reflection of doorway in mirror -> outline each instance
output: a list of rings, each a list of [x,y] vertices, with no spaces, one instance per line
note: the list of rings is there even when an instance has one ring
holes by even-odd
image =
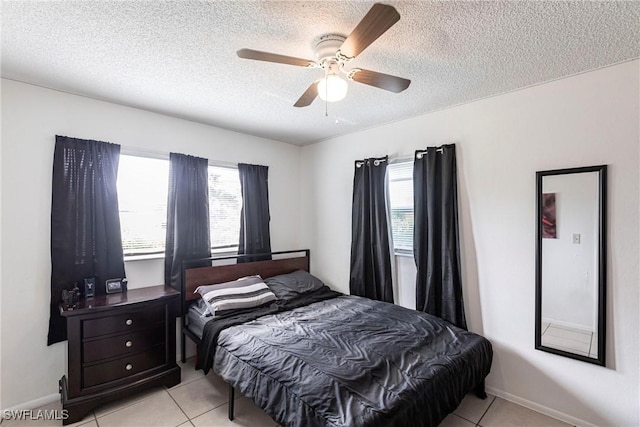
[[[554,229],[555,235],[551,238],[544,238],[541,243],[542,283],[542,303],[541,312],[542,334],[542,345],[591,358],[597,358],[597,337],[598,245],[598,174],[593,172],[571,174],[544,176],[542,190],[543,196],[550,196],[543,203],[554,209],[549,209],[549,216],[554,218],[554,223],[561,226],[562,230]]]

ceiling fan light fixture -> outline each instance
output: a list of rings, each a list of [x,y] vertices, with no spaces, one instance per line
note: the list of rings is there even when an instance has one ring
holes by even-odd
[[[320,79],[318,83],[318,96],[323,100],[329,102],[336,102],[345,98],[348,88],[348,84],[346,81],[335,74],[330,74],[325,77]]]
[[[248,59],[303,67],[320,69],[324,71],[325,77],[315,80],[295,103],[293,107],[308,107],[318,96],[327,103],[340,101],[346,96],[348,88],[347,79],[359,83],[396,93],[401,92],[407,88],[412,81],[400,77],[363,69],[344,70],[345,65],[355,58],[389,29],[400,19],[400,15],[393,6],[375,3],[368,12],[356,26],[349,36],[335,33],[327,33],[317,38],[314,43],[315,61],[273,53],[244,48],[237,51],[238,57]],[[341,72],[347,75],[345,79],[339,77]]]

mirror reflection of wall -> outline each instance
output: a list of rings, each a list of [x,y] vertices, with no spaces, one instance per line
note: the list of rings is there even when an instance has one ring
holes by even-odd
[[[598,172],[583,173],[547,176],[543,180],[543,194],[555,194],[555,238],[543,235],[542,244],[542,345],[565,350],[585,356],[597,358],[597,312],[598,276],[597,272],[598,224]]]

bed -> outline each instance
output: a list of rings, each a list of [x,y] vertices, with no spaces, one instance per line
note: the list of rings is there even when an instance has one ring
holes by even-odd
[[[282,426],[365,426],[408,425],[436,426],[458,406],[467,393],[472,391],[484,399],[484,381],[492,365],[492,347],[488,340],[476,334],[462,330],[438,318],[391,304],[338,293],[316,283],[320,281],[309,274],[309,250],[272,253],[275,259],[219,266],[202,266],[210,260],[195,260],[184,263],[183,278],[182,354],[184,358],[184,337],[189,336],[198,346],[197,367],[207,371],[211,369],[228,383],[232,404],[234,387],[259,406]],[[193,309],[201,295],[193,292],[200,286],[217,284],[259,274],[275,293],[278,283],[297,283],[304,287],[304,293],[280,294],[277,300],[254,308],[234,311],[208,320]],[[307,277],[314,281],[313,289],[307,286]],[[229,418],[233,420],[233,407],[230,403]]]

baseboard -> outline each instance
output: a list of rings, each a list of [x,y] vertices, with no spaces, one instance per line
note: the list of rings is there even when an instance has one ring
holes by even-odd
[[[20,404],[12,407],[3,409],[3,411],[10,411],[31,410],[54,402],[60,400],[60,393],[55,393],[43,397],[26,402]]]
[[[486,390],[487,392],[503,399],[530,409],[548,416],[570,424],[574,426],[587,427],[598,427],[595,425],[580,419],[550,408],[495,388],[487,385]]]

